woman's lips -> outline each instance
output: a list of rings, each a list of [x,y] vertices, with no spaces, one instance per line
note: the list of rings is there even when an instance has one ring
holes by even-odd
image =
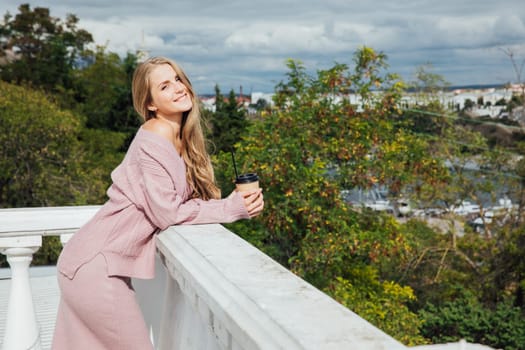
[[[182,99],[186,97],[187,96],[186,92],[185,94],[183,94],[175,99],[174,102],[177,102]]]

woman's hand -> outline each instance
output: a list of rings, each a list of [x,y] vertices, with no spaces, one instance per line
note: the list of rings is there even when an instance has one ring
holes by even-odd
[[[261,213],[264,207],[264,202],[263,198],[262,189],[258,189],[249,191],[241,192],[240,193],[244,199],[244,203],[249,214],[250,218],[257,216]]]

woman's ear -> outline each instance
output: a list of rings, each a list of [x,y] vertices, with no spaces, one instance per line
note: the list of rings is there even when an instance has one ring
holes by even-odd
[[[158,111],[157,110],[157,108],[153,106],[149,105],[151,106],[148,106],[148,110],[154,112]]]

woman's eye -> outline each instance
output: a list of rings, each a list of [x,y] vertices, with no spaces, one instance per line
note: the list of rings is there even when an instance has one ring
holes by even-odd
[[[161,85],[161,90],[164,91],[167,87],[167,85],[163,85],[162,87]]]

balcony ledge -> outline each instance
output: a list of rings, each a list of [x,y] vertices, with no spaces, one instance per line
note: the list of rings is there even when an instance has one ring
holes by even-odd
[[[407,349],[403,345],[373,326],[314,287],[293,274],[256,248],[220,225],[173,226],[158,236],[158,248],[171,275],[192,304],[193,312],[200,314],[212,328],[216,317],[229,335],[223,344],[229,349],[228,339],[233,339],[243,349],[342,349],[351,347],[362,349]]]
[[[157,250],[156,277],[152,280],[133,280],[138,299],[156,349],[167,350],[175,349],[194,350],[321,349],[395,350],[408,348],[292,273],[250,244],[220,225],[183,225],[171,227],[156,236]],[[0,251],[8,256],[12,269],[0,271],[0,344],[5,350],[32,349],[49,349],[54,326],[59,297],[55,267],[28,268],[33,253],[41,243],[41,236],[59,234],[63,243],[99,210],[99,206],[71,207],[0,209]],[[414,347],[409,349],[491,349],[482,345],[460,342],[456,343]]]

